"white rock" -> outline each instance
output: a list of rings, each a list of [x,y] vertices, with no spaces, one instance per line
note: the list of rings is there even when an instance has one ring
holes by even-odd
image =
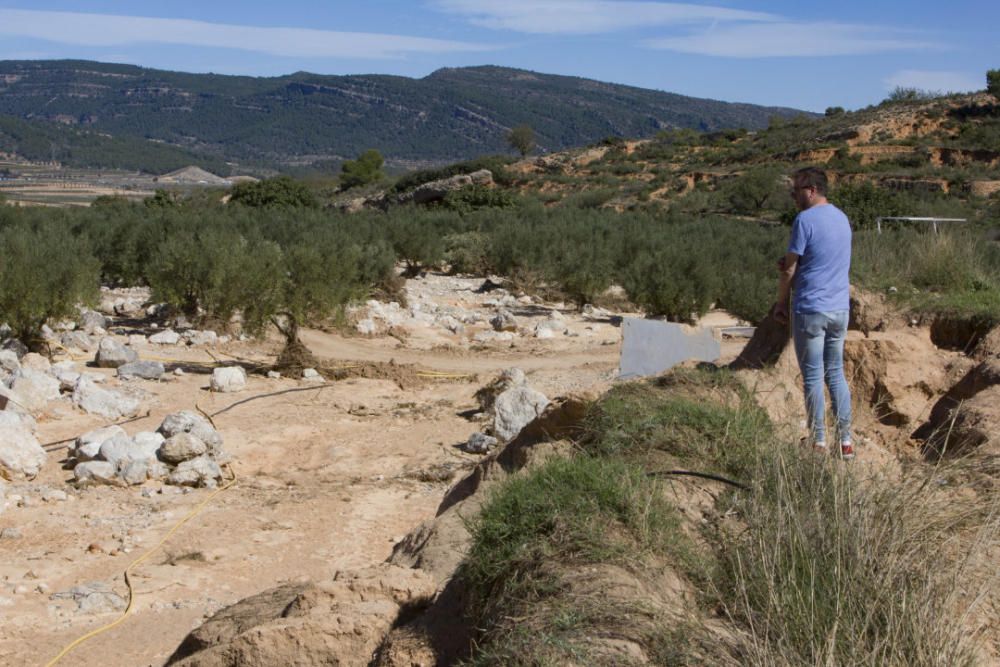
[[[162,345],[175,345],[179,343],[181,335],[170,329],[168,329],[150,336],[148,340],[150,343]]]
[[[158,361],[150,361],[146,360],[132,362],[122,365],[117,368],[117,375],[121,378],[126,379],[139,378],[153,380],[158,380],[165,372],[164,365]]]
[[[81,327],[88,333],[92,333],[97,329],[106,329],[108,325],[106,317],[98,312],[90,310],[85,310],[81,313],[80,320]]]
[[[277,371],[271,370],[267,372],[267,378],[272,379],[280,379],[281,377],[281,373]]]
[[[208,445],[210,451],[221,447],[223,443],[222,437],[211,425],[207,420],[192,411],[186,410],[170,414],[166,416],[157,431],[165,437],[169,438],[179,433],[190,433]]]
[[[497,312],[489,321],[495,332],[511,332],[516,331],[518,327],[518,323],[515,317],[508,310],[500,308]]]
[[[16,353],[12,350],[4,349],[0,349],[0,369],[9,373],[13,373],[20,369],[20,362]]]
[[[77,383],[73,393],[73,402],[79,407],[89,413],[99,415],[111,420],[115,420],[125,417],[135,416],[139,410],[140,402],[137,398],[125,395],[119,392],[99,387],[84,375]]]
[[[106,461],[95,461],[81,462],[75,466],[73,470],[75,480],[79,486],[83,486],[101,484],[116,484],[116,468],[114,464]]]
[[[123,436],[127,437],[125,430],[117,425],[112,425],[84,433],[76,439],[73,452],[74,457],[79,461],[86,461],[98,458],[101,446],[104,442],[118,436]]]
[[[133,347],[139,345],[145,344],[147,340],[146,336],[141,334],[130,334],[127,338],[127,344]]]
[[[207,330],[203,331],[193,330],[189,330],[184,333],[184,337],[188,340],[189,344],[196,346],[203,345],[215,345],[218,341],[218,336],[215,331]]]
[[[163,442],[158,451],[159,459],[169,463],[179,463],[205,454],[208,450],[206,443],[190,433],[182,432],[170,437]]]
[[[221,478],[222,474],[221,468],[207,456],[202,456],[180,463],[170,474],[166,480],[170,484],[188,486],[215,486],[217,480]]]
[[[173,374],[176,376],[180,377],[185,375],[185,371],[180,367],[178,367],[174,369]]]
[[[60,397],[60,381],[51,376],[40,371],[23,367],[14,377],[11,387],[14,398],[21,407],[34,414],[42,412],[49,401]]]
[[[224,393],[228,393],[237,392],[243,390],[246,386],[247,381],[246,374],[243,368],[239,366],[232,366],[228,367],[214,368],[210,384],[212,391]]]
[[[104,368],[116,368],[124,364],[136,361],[138,360],[138,354],[132,349],[127,347],[115,338],[110,337],[106,337],[101,339],[95,359],[95,365]]]
[[[306,381],[313,382],[324,382],[324,377],[313,368],[305,368],[302,373],[302,379]]]
[[[0,411],[0,467],[19,477],[32,478],[36,476],[45,462],[47,457],[46,453],[34,435],[35,421],[29,417],[10,411]]]
[[[498,438],[504,441],[510,441],[518,434],[523,427],[540,415],[549,402],[546,396],[531,388],[523,385],[509,389],[497,396],[495,404],[494,432]]]
[[[21,368],[41,372],[48,372],[51,368],[50,360],[42,355],[35,353],[27,353],[20,361]]]
[[[132,460],[130,455],[134,444],[131,438],[127,435],[119,434],[103,442],[100,447],[98,459],[106,461],[115,466],[116,470],[119,469],[123,461]]]
[[[478,432],[471,434],[468,440],[463,446],[463,450],[470,453],[485,454],[492,448],[497,446],[498,442],[497,438]]]
[[[507,331],[500,332],[492,331],[484,331],[476,334],[473,338],[476,342],[505,342],[512,341],[515,337],[514,333]]]
[[[377,331],[377,326],[373,319],[366,318],[357,322],[355,328],[358,333],[364,335],[374,335]]]
[[[148,478],[149,467],[150,461],[142,460],[132,460],[127,462],[122,467],[119,473],[119,477],[127,484],[134,486],[143,484]]]

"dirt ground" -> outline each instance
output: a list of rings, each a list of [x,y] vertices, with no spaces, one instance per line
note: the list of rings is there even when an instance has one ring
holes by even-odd
[[[144,394],[149,414],[124,425],[129,434],[156,429],[166,414],[185,409],[209,413],[223,436],[238,482],[212,499],[201,514],[178,529],[156,553],[132,571],[136,604],[124,622],[76,647],[60,665],[161,665],[189,632],[221,608],[284,582],[330,579],[335,573],[381,563],[412,528],[432,517],[447,489],[481,458],[458,447],[482,424],[469,418],[476,410],[474,392],[508,367],[524,369],[529,384],[551,398],[573,392],[606,390],[616,378],[622,331],[613,313],[591,312],[498,291],[476,292],[483,280],[430,275],[406,283],[406,306],[372,305],[353,314],[346,330],[303,330],[302,339],[326,369],[344,369],[343,379],[317,384],[290,378],[270,379],[262,373],[279,352],[279,340],[228,342],[205,347],[134,344],[141,358],[182,365],[188,372],[155,381],[132,380],[130,386]],[[0,664],[45,664],[71,641],[118,618],[127,590],[122,575],[127,565],[154,546],[213,491],[178,488],[154,482],[131,488],[103,486],[76,489],[64,460],[72,439],[107,422],[56,400],[38,421],[38,436],[50,455],[37,479],[9,484],[0,529],[17,528],[20,537],[0,539]],[[937,354],[923,330],[904,333],[886,362],[897,402],[918,421],[931,401],[929,394],[912,406],[903,403],[928,376],[904,377],[893,370],[917,356]],[[775,371],[756,380],[758,396],[774,417],[795,426],[791,406],[801,406],[794,362],[787,352]],[[259,365],[243,391],[229,395],[208,391],[210,364],[235,358]],[[900,445],[880,423],[859,419],[859,459],[873,463],[892,459]],[[495,338],[487,319],[499,308],[509,308],[519,322],[513,337]],[[382,312],[375,335],[354,334],[354,322]],[[734,359],[746,340],[724,338],[722,362]],[[727,314],[715,311],[702,320],[705,326],[721,327],[736,324]],[[91,595],[83,605],[70,592],[81,585],[120,596]],[[863,352],[879,341],[852,331],[850,344]],[[539,323],[556,321],[564,333],[539,335]],[[117,385],[113,369],[86,369],[108,375],[108,384]],[[931,393],[942,391],[952,379],[941,378]],[[122,337],[137,330],[116,328],[110,330]],[[371,363],[379,364],[377,374],[365,371]]]
[[[362,360],[417,365],[427,372],[414,383],[352,377],[318,386],[296,379],[271,379],[253,372],[244,391],[233,394],[210,393],[208,370],[168,376],[162,381],[132,381],[146,396],[149,415],[124,425],[128,433],[156,429],[166,414],[185,409],[214,413],[253,396],[294,388],[309,389],[247,401],[213,417],[232,459],[237,484],[215,497],[195,519],[181,527],[155,555],[134,569],[135,608],[123,623],[77,647],[60,665],[161,665],[187,633],[218,609],[277,584],[302,579],[329,579],[335,572],[382,562],[410,529],[433,515],[448,485],[480,458],[457,448],[480,426],[467,417],[475,409],[474,392],[504,368],[521,367],[531,385],[551,397],[573,391],[605,389],[616,375],[621,329],[608,321],[586,321],[570,307],[562,307],[569,329],[587,334],[541,339],[519,334],[515,340],[480,345],[470,339],[474,331],[490,329],[484,321],[459,335],[437,327],[413,325],[409,336],[358,336],[312,330],[303,331],[303,340],[325,365],[351,366]],[[15,527],[22,535],[0,541],[0,664],[45,664],[72,640],[117,618],[121,611],[104,602],[84,610],[71,596],[51,597],[94,582],[125,599],[124,570],[212,492],[148,483],[140,487],[72,487],[72,471],[63,467],[70,439],[107,422],[56,400],[38,421],[38,437],[50,455],[37,479],[9,484],[0,528]],[[277,341],[227,343],[207,348],[137,344],[141,359],[207,363],[227,355],[270,364],[278,351]],[[410,283],[418,289],[437,280],[441,285],[423,295],[411,292],[410,301],[462,302],[488,316],[494,308],[482,305],[497,294],[476,295],[452,279],[430,277]],[[519,317],[525,327],[550,316],[549,305]],[[86,369],[108,375],[108,384],[117,384],[113,369]]]

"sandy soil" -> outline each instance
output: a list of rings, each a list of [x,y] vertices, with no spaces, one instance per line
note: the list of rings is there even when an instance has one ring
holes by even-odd
[[[407,343],[390,336],[363,337],[309,330],[302,339],[324,362],[395,361],[455,376],[423,379],[404,388],[389,380],[348,379],[298,392],[250,400],[214,417],[239,482],[215,498],[198,517],[178,530],[164,548],[134,570],[135,608],[125,622],[77,647],[60,665],[160,665],[189,631],[220,608],[281,582],[303,578],[324,579],[337,572],[383,561],[407,531],[433,514],[450,481],[479,458],[457,448],[479,425],[465,417],[475,406],[472,394],[500,370],[514,365],[527,371],[529,383],[550,396],[581,390],[603,390],[614,380],[621,330],[607,321],[587,321],[565,308],[569,328],[582,334],[541,340],[520,334],[515,341],[484,345],[471,342],[472,333],[490,328],[483,322],[458,336],[441,328],[414,326]],[[212,492],[205,490],[184,490],[152,482],[133,488],[97,487],[78,490],[69,484],[73,473],[60,465],[67,452],[65,441],[106,423],[57,400],[40,420],[38,436],[51,456],[36,480],[10,484],[0,528],[17,527],[22,537],[0,541],[0,664],[46,664],[65,644],[119,616],[112,607],[85,612],[74,600],[50,597],[79,585],[101,582],[120,596],[127,595],[122,574],[127,565],[159,541],[174,524]],[[206,373],[192,372],[157,382],[133,381],[146,395],[150,414],[124,426],[129,433],[155,429],[166,414],[186,408],[213,413],[252,396],[309,385],[302,381],[251,375],[247,389],[237,394],[211,393]],[[216,358],[228,353],[249,360],[272,362],[278,345],[273,342],[231,343],[209,348]],[[205,348],[137,345],[141,358],[181,361],[212,361]],[[457,299],[488,314],[493,310],[482,304],[497,295],[453,294],[447,283],[428,292],[424,302]],[[520,317],[525,325],[550,315],[546,305]],[[431,276],[415,286],[445,280]],[[113,370],[87,369],[106,373],[114,385]]]

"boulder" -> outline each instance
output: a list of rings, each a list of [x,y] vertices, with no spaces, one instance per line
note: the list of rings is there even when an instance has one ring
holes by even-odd
[[[480,432],[477,432],[472,434],[462,448],[465,451],[469,453],[482,454],[488,453],[491,449],[497,446],[500,442],[496,438]]]
[[[99,415],[111,420],[135,416],[138,412],[141,403],[138,399],[113,390],[104,389],[98,386],[89,378],[82,376],[78,381],[73,393],[73,403],[88,413]]]
[[[105,330],[108,328],[108,320],[102,313],[91,310],[84,310],[79,319],[79,323],[84,332],[91,333],[98,329]]]
[[[568,331],[568,327],[564,319],[560,318],[551,318],[538,323],[535,328],[535,338],[552,338],[564,334]]]
[[[14,351],[6,349],[0,349],[0,378],[16,373],[20,368],[20,362],[18,356]]]
[[[243,390],[246,386],[247,379],[246,374],[243,368],[238,366],[229,366],[231,367],[214,368],[210,384],[211,390],[215,392],[228,393],[237,392]]]
[[[94,342],[90,335],[82,331],[73,331],[63,334],[60,338],[60,343],[67,348],[74,348],[83,351],[90,351],[94,346]]]
[[[316,370],[313,368],[304,368],[302,374],[302,380],[309,382],[319,382],[321,383],[325,381],[324,377]]]
[[[35,421],[28,416],[9,411],[0,411],[0,468],[17,477],[33,478],[38,474],[47,457],[46,453],[34,435]]]
[[[127,347],[115,338],[109,337],[101,338],[95,358],[95,366],[105,368],[117,368],[125,364],[138,361],[138,354],[132,349]]]
[[[522,428],[541,414],[549,402],[547,397],[532,388],[525,386],[516,386],[498,395],[494,407],[494,435],[501,440],[508,441],[514,438]]]
[[[498,395],[516,386],[522,386],[526,384],[526,377],[524,373],[521,369],[512,367],[501,372],[499,376],[487,385],[477,390],[474,396],[482,411],[487,412],[492,410]]]
[[[157,431],[165,437],[169,438],[180,433],[190,433],[205,443],[214,457],[216,451],[221,449],[223,442],[221,435],[216,431],[206,419],[191,411],[186,410],[168,415],[161,424]]]
[[[117,469],[115,465],[106,461],[100,461],[95,460],[80,463],[75,466],[73,470],[75,480],[78,486],[83,486],[103,484],[115,485],[119,483],[116,475]]]
[[[509,332],[515,332],[518,327],[518,322],[512,313],[505,309],[499,309],[489,321],[494,330],[498,332],[506,331]]]
[[[209,457],[204,455],[181,462],[167,477],[167,483],[175,485],[213,487],[222,476],[222,471],[218,464]]]
[[[160,345],[175,345],[179,343],[181,338],[181,335],[170,329],[168,329],[153,335],[148,338],[148,342]]]
[[[25,344],[18,339],[14,338],[9,338],[3,341],[2,349],[10,351],[14,353],[19,360],[30,351]]]
[[[102,444],[99,451],[100,458],[113,464],[121,471],[129,462],[140,461],[148,463],[156,460],[157,454],[160,447],[160,442],[153,446],[153,441],[145,441],[141,444],[126,435],[117,435]]]
[[[22,369],[26,369],[41,372],[48,372],[51,368],[51,361],[42,355],[33,352],[25,355],[20,361]]]
[[[98,458],[101,447],[105,441],[118,437],[127,437],[125,430],[117,425],[112,425],[89,431],[81,435],[75,440],[72,455],[79,461],[88,461]]]
[[[119,474],[120,479],[129,485],[134,486],[143,484],[149,477],[149,461],[141,460],[137,461],[133,460],[128,460],[121,468]]]
[[[24,410],[33,414],[37,414],[43,411],[50,400],[58,399],[60,395],[60,381],[46,373],[24,367],[15,375],[11,384],[11,390],[14,399]]]
[[[206,443],[197,437],[189,433],[181,432],[165,440],[159,448],[158,453],[159,458],[165,462],[177,464],[203,455],[209,450]]]
[[[118,377],[125,379],[137,378],[153,380],[158,380],[165,372],[164,366],[161,362],[155,361],[136,361],[131,363],[123,364],[117,368],[117,373]]]

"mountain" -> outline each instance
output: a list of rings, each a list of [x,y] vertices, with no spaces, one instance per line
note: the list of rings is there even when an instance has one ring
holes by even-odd
[[[61,125],[93,134],[155,142],[225,160],[277,167],[354,157],[368,148],[376,148],[390,161],[443,162],[508,151],[505,134],[513,127],[525,123],[534,129],[539,150],[552,151],[593,143],[609,136],[649,137],[666,128],[691,128],[708,131],[731,127],[764,128],[772,116],[795,117],[802,112],[786,108],[729,103],[577,78],[491,66],[441,69],[420,80],[388,75],[328,76],[301,72],[275,78],[182,73],[115,64],[68,61],[0,61],[0,115],[18,118],[40,128]]]

